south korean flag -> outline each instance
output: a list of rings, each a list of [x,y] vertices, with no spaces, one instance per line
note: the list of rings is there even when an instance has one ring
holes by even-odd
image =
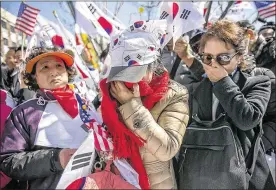
[[[195,5],[191,2],[178,2],[179,8],[179,10],[172,24],[174,28],[173,33],[173,44],[175,44],[175,43],[178,39],[180,37],[185,33],[186,33],[192,30],[202,28],[205,22],[203,15],[201,14]]]
[[[91,173],[93,165],[95,160],[96,154],[94,143],[94,138],[93,131],[91,130],[88,135],[87,137],[71,158],[64,171],[62,175],[56,188],[57,189],[65,189],[74,181],[79,178],[88,176]]]
[[[168,33],[165,41],[163,44],[163,48],[172,38],[173,40],[173,47],[178,38],[185,33],[195,29],[202,28],[205,21],[202,15],[197,8],[192,2],[164,2],[161,7],[160,18],[161,19],[166,19],[168,22],[168,27],[167,29]]]

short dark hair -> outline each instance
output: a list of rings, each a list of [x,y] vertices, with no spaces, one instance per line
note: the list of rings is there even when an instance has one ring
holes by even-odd
[[[20,51],[22,50],[22,49],[21,45],[19,48],[18,46],[15,50],[15,52]],[[23,48],[23,51],[26,51],[27,49],[28,48],[24,46]]]
[[[9,47],[8,50],[9,51],[14,50],[12,51],[16,51],[17,48],[15,47]]]
[[[275,33],[276,29],[276,26],[274,22],[272,21],[270,22],[268,22],[259,29],[258,33],[259,35],[261,31],[266,29],[270,29],[274,30]]]
[[[37,62],[33,67],[33,69],[31,73],[24,72],[23,74],[23,78],[24,82],[28,87],[31,90],[36,91],[40,88],[39,87],[35,78],[36,68],[36,67]],[[32,49],[31,53],[26,60],[25,65],[29,61],[35,57],[48,52],[54,52],[56,51],[63,52],[63,51],[57,48],[35,48],[33,49]],[[77,73],[76,69],[72,66],[73,67],[69,67],[65,64],[64,63],[67,72],[68,74],[69,82],[71,82],[77,74]]]
[[[243,28],[247,30],[248,29],[250,29],[254,31],[255,30],[255,26],[248,21],[250,20],[241,20],[237,22],[238,25]]]
[[[200,46],[203,50],[205,46],[207,41],[212,38],[216,38],[224,42],[226,46],[228,44],[229,44],[233,46],[233,47],[239,55],[242,55],[246,53],[246,46],[247,48],[246,39],[246,30],[237,24],[232,21],[228,20],[219,20],[212,25],[202,37],[200,42]]]

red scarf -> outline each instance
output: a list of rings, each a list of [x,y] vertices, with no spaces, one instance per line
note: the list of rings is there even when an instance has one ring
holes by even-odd
[[[124,123],[119,120],[119,115],[116,111],[118,106],[116,100],[110,97],[109,91],[110,87],[106,82],[106,78],[100,82],[100,86],[102,93],[102,98],[101,109],[102,113],[103,121],[107,126],[108,130],[111,134],[113,138],[113,142],[114,148],[113,153],[115,157],[121,158],[125,158],[129,159],[130,163],[139,175],[139,183],[142,189],[149,189],[150,187],[149,182],[146,171],[143,164],[139,151],[139,147],[143,147],[144,143],[146,141],[137,136],[126,127]],[[149,83],[142,81],[137,84],[139,84],[140,94],[143,100],[143,104],[146,108],[150,110],[164,95],[168,89],[169,74],[165,72],[160,76],[154,75],[152,81]],[[131,87],[134,85],[129,83],[125,83],[127,87]]]
[[[65,112],[71,116],[71,118],[75,118],[78,114],[78,103],[76,98],[75,95],[74,91],[68,85],[64,88],[58,88],[50,90],[47,90],[43,89],[44,92],[48,92],[54,96],[54,97],[58,102],[61,106]]]

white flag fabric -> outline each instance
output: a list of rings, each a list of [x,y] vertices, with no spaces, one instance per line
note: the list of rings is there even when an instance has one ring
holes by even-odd
[[[31,52],[34,47],[49,47],[49,48],[53,47],[53,44],[49,36],[45,30],[41,27],[38,25],[35,26],[34,31],[31,37],[28,37],[28,43],[25,55],[23,58],[24,61],[28,56],[29,56]]]
[[[179,8],[178,4],[175,2],[163,2],[160,9],[160,18],[158,19],[166,19],[167,21],[167,35],[163,44],[162,48],[164,48],[167,43],[171,40],[173,35],[173,31],[174,29],[172,24],[178,12],[178,8]]]
[[[44,17],[40,15],[38,15],[38,19],[37,17],[38,22],[41,27],[48,35],[52,42],[54,46],[57,46],[61,48],[67,48],[71,46],[67,39],[64,37],[63,33],[60,28],[57,24],[51,21],[50,21]]]
[[[202,15],[194,5],[193,3],[189,2],[178,2],[179,8],[179,10],[173,22],[174,29],[173,36],[173,44],[175,44],[176,40],[183,34],[190,31],[195,29],[202,28],[205,21]]]
[[[111,18],[107,15],[92,1],[89,4],[87,1],[87,5],[91,8],[92,8],[92,9],[89,10],[92,10],[94,8],[91,7],[94,7],[101,17],[103,17],[113,25],[119,29],[117,30],[122,30],[126,29],[126,26],[119,22]]]
[[[125,159],[116,159],[113,161],[115,166],[116,166],[119,171],[121,175],[126,181],[134,186],[138,189],[142,189],[141,188],[139,184],[139,175]]]
[[[94,2],[85,2],[86,6],[88,9],[89,10],[91,19],[95,21],[98,25],[95,27],[99,26],[102,27],[107,34],[109,36],[113,36],[119,33],[119,31],[125,28],[122,24],[115,21],[102,12]]]
[[[205,21],[203,17],[202,13],[200,13],[197,7],[191,2],[173,2],[172,5],[172,9],[173,9],[171,13],[173,17],[173,21],[172,23],[168,23],[168,27],[167,30],[169,34],[167,35],[169,35],[166,39],[165,44],[164,42],[163,47],[165,46],[168,41],[172,38],[173,38],[173,47],[178,38],[185,33],[195,29],[202,28]],[[170,8],[170,4],[168,3],[167,2],[168,9]]]
[[[160,10],[160,18],[158,19],[166,19],[167,21],[167,23],[172,23],[174,18],[173,8],[173,4],[176,4],[172,2],[162,2]],[[175,8],[175,14],[177,10]]]
[[[76,24],[75,28],[77,33],[79,34],[81,33],[85,33],[93,37],[94,37],[98,34],[102,35],[103,36],[108,37],[110,36],[106,35],[106,32],[104,32],[94,25],[92,20],[91,19],[90,12],[88,8],[84,2],[75,2],[75,12]]]
[[[252,10],[256,8],[251,4],[254,2],[241,2],[239,3],[235,3],[229,10],[226,16],[225,17],[225,18],[230,20],[235,21],[245,20],[247,16],[246,13],[248,10]]]
[[[57,189],[65,189],[74,181],[79,178],[88,176],[91,173],[94,162],[95,161],[96,153],[94,145],[94,138],[93,131],[89,131],[89,133],[87,137],[71,158],[69,162],[64,170],[56,188]]]
[[[55,15],[58,22],[58,27],[60,32],[65,40],[67,45],[64,47],[67,49],[69,49],[73,51],[74,53],[74,57],[76,69],[78,70],[80,75],[81,75],[83,79],[92,78],[91,74],[87,66],[83,60],[82,59],[78,51],[77,52],[76,41],[73,35],[64,27],[59,18],[57,14]]]
[[[76,47],[76,43],[75,36],[70,32],[66,29],[60,20],[57,14],[58,13],[54,13],[55,16],[58,22],[57,21],[57,25],[53,24],[52,23],[52,27],[54,27],[56,31],[60,32],[65,40],[65,46],[66,50],[68,47],[69,49],[74,48]]]

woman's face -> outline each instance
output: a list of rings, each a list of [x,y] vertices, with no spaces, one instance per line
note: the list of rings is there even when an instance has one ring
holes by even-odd
[[[36,70],[35,77],[37,81],[39,88],[49,89],[49,90],[57,88],[61,88],[65,87],[68,83],[68,73],[64,64],[63,60],[58,57],[54,56],[49,56],[41,59],[37,62],[36,66]]]
[[[22,55],[22,51],[20,50],[18,51],[16,51],[15,56],[15,66],[18,67],[22,64],[23,60]],[[24,57],[24,54],[23,55]]]
[[[221,54],[225,54],[234,55],[236,52],[232,45],[228,44],[226,46],[226,43],[216,38],[211,38],[207,40],[207,41],[204,48],[203,49],[204,55],[210,55],[214,58]],[[240,61],[241,57],[237,54],[236,54],[227,65],[222,65],[229,75],[230,74],[236,69],[236,68]],[[213,62],[217,60],[212,59],[210,66],[211,65],[212,67]]]
[[[11,69],[15,67],[15,51],[13,50],[9,50],[6,55],[6,59],[5,59],[7,66]]]

